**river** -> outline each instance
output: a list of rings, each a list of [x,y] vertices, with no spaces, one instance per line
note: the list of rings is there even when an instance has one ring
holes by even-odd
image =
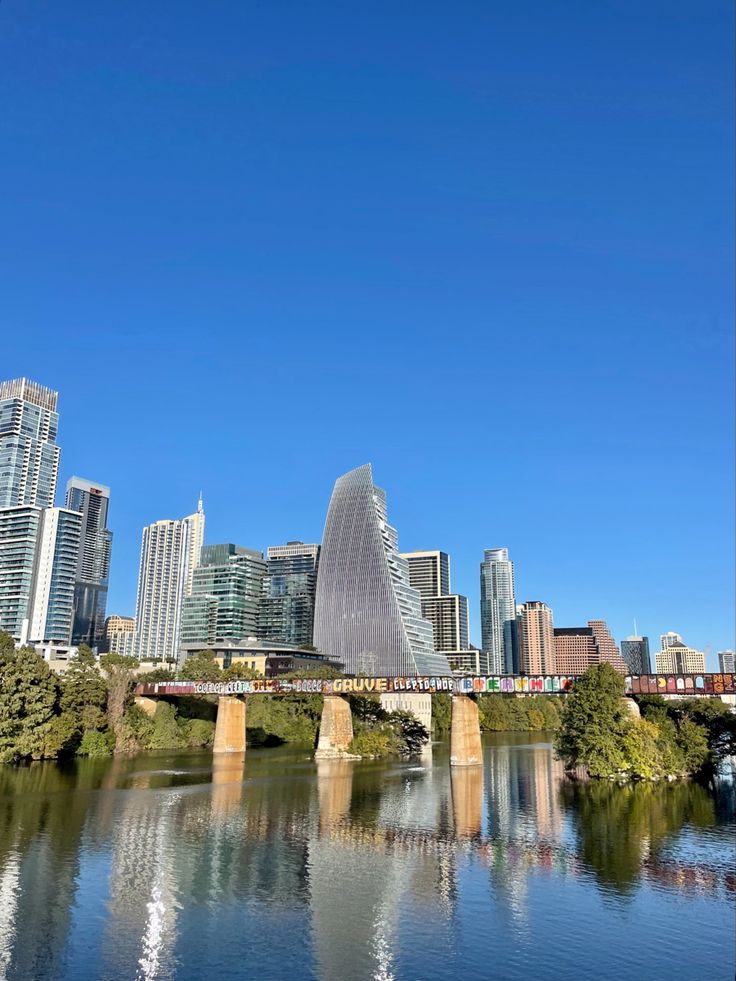
[[[135,758],[0,768],[0,979],[31,981],[274,979],[336,981],[431,981],[435,979],[531,981],[734,981],[734,787],[725,785],[715,795],[694,784],[625,787],[564,781],[545,734],[486,735],[484,767],[450,771],[447,745],[435,744],[430,759],[407,761],[315,764],[307,748],[250,749],[245,757],[214,762],[208,754],[150,754]]]

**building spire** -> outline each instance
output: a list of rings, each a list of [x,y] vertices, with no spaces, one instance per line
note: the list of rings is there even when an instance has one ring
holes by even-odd
[[[197,512],[202,514],[203,510],[203,503],[202,492],[200,489],[197,507]]]

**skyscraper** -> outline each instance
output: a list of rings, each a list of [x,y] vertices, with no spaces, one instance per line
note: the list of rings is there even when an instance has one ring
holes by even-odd
[[[679,634],[671,632],[661,635],[662,649],[655,654],[656,673],[676,673],[705,672],[705,653],[692,648],[688,647]]]
[[[201,535],[205,515],[200,504],[195,514],[182,519],[157,521],[143,529],[136,610],[136,656],[142,660],[176,660],[179,650],[182,604],[190,578],[190,563],[199,557],[197,546],[192,544],[192,535]]]
[[[24,505],[43,507],[53,506],[59,465],[60,450],[56,442],[58,429],[57,392],[24,378],[0,382],[0,508]]]
[[[110,488],[75,476],[67,482],[66,495],[66,507],[82,514],[80,545],[77,560],[74,600],[74,619],[72,631],[72,644],[84,643],[97,648],[103,642],[111,554],[112,534],[107,527]]]
[[[189,553],[184,596],[191,595],[194,571],[200,563],[202,549],[204,544],[205,517],[201,492],[195,513],[187,517],[190,531],[189,538]]]
[[[721,673],[728,673],[732,674],[736,673],[736,652],[732,650],[718,651],[719,669]]]
[[[25,643],[28,637],[32,608],[38,537],[41,528],[43,509],[32,506],[15,506],[0,509],[0,630],[8,633],[17,641]]]
[[[320,546],[316,544],[306,544],[299,541],[290,541],[286,545],[269,547],[267,551],[267,568],[263,583],[263,593],[260,604],[258,636],[264,639],[290,644],[296,647],[312,644],[313,638],[315,597]]]
[[[554,628],[556,667],[558,673],[568,675],[583,674],[590,666],[606,662],[610,663],[620,673],[625,674],[629,671],[605,622],[598,620],[589,620],[586,627]]]
[[[484,559],[480,567],[481,621],[482,647],[487,652],[491,671],[495,673],[516,673],[518,669],[518,657],[516,649],[516,611],[513,562],[509,559],[507,547],[484,550]]]
[[[34,643],[48,641],[66,645],[71,641],[74,612],[75,581],[82,528],[82,516],[77,512],[66,508],[50,507],[42,511],[40,534],[38,538],[29,640]]]
[[[181,632],[181,644],[213,644],[217,641],[257,636],[259,607],[266,566],[262,553],[232,543],[203,546],[199,564],[193,573],[191,594],[184,598]]]
[[[433,629],[434,649],[446,656],[469,650],[469,622],[467,597],[450,593],[450,560],[447,553],[440,551],[416,551],[401,554],[408,563],[410,585],[420,593],[422,616],[430,622]]]
[[[447,659],[434,651],[431,625],[422,617],[419,593],[409,585],[408,563],[397,551],[397,531],[388,524],[385,492],[373,484],[371,465],[364,465],[338,478],[333,491],[326,520],[319,566],[315,610],[314,643],[322,653],[344,662],[347,672],[379,675],[448,675],[450,671]]]
[[[552,610],[545,603],[538,601],[528,601],[520,607],[518,617],[519,629],[520,666],[523,673],[533,675],[557,673],[557,667]]]
[[[106,619],[103,646],[104,651],[127,656],[135,656],[135,619],[131,617],[112,615]]]
[[[630,672],[637,675],[648,674],[651,672],[651,663],[648,637],[635,635],[631,635],[621,641],[621,654]]]

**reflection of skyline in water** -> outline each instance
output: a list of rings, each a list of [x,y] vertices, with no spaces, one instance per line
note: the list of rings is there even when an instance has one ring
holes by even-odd
[[[675,894],[732,898],[736,882],[722,862],[731,841],[727,828],[717,825],[712,797],[693,785],[621,788],[608,784],[573,785],[561,781],[558,766],[545,746],[499,738],[486,748],[485,767],[451,771],[441,748],[430,764],[312,762],[304,756],[262,752],[240,759],[174,758],[159,762],[154,758],[85,764],[66,774],[49,765],[4,773],[0,834],[0,979],[83,977],[72,963],[82,947],[98,949],[91,978],[204,977],[211,957],[227,957],[221,935],[249,944],[249,969],[265,977],[285,925],[298,950],[282,949],[278,957],[314,960],[314,976],[326,979],[400,979],[407,916],[411,916],[417,945],[439,945],[452,959],[463,956],[457,941],[468,915],[461,912],[471,885],[477,902],[522,942],[531,927],[530,891],[538,879],[574,883],[625,898],[644,884]],[[100,936],[73,910],[78,890],[89,890],[91,881],[99,894]]]

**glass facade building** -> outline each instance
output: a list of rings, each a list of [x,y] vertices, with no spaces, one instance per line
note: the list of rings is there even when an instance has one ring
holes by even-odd
[[[16,641],[27,642],[33,597],[36,554],[43,513],[41,508],[30,506],[17,506],[0,509],[0,630],[10,634]]]
[[[318,572],[315,609],[314,644],[321,653],[343,662],[347,673],[374,675],[447,675],[451,673],[447,658],[435,652],[431,624],[422,617],[419,592],[410,586],[408,563],[398,552],[396,530],[388,524],[385,492],[373,484],[371,465],[365,465],[345,474],[336,481],[327,515]]]
[[[66,497],[66,507],[82,514],[82,530],[77,561],[74,604],[74,621],[72,631],[72,644],[85,643],[94,648],[99,648],[104,639],[105,622],[112,539],[112,534],[107,527],[110,489],[75,476],[67,482]]]
[[[58,430],[57,393],[25,378],[0,382],[0,508],[24,505],[43,507],[53,507],[59,466],[60,449],[56,443]]]
[[[519,661],[517,648],[516,611],[513,562],[509,559],[508,548],[486,549],[480,568],[480,596],[482,647],[487,652],[492,673],[516,674],[519,670]]]
[[[643,636],[634,636],[632,635],[621,641],[621,654],[629,670],[633,674],[647,674],[651,673],[651,664],[649,644],[648,638]]]
[[[266,563],[261,552],[228,543],[204,546],[201,551],[200,563],[193,573],[191,594],[184,599],[181,635],[182,647],[192,644],[213,645],[216,640],[239,639],[257,636],[262,583],[266,570]]]
[[[82,529],[82,516],[77,511],[55,507],[43,509],[40,532],[38,540],[30,632],[31,643],[50,642],[66,645],[71,642],[74,611],[76,572]]]
[[[315,544],[308,544],[294,541],[282,546],[269,547],[267,554],[267,568],[263,583],[263,592],[260,605],[258,636],[269,641],[290,644],[297,647],[313,644],[314,608],[320,546]]]

